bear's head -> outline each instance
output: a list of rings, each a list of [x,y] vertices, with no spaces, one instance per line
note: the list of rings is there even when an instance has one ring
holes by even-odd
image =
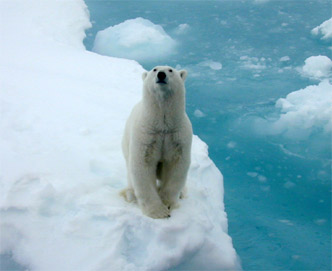
[[[177,93],[184,93],[185,88],[184,87],[184,82],[186,78],[187,74],[187,70],[182,70],[178,71],[172,67],[166,66],[155,66],[151,71],[142,73],[142,76],[144,84],[144,89],[155,95],[159,98],[163,99],[167,99]]]

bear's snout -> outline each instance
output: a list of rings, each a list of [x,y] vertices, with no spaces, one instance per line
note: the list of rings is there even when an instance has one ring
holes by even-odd
[[[158,80],[157,83],[167,84],[166,83],[165,81],[166,77],[166,73],[162,71],[161,71],[159,72],[158,72],[157,76]]]

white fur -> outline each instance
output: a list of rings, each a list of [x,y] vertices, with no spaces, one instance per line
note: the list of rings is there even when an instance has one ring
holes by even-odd
[[[179,71],[167,66],[157,66],[149,72],[144,72],[142,76],[144,82],[143,87],[143,99],[133,109],[127,121],[122,144],[123,151],[127,166],[128,188],[121,192],[127,201],[137,201],[144,214],[153,218],[164,218],[170,216],[170,211],[175,208],[184,188],[188,170],[190,163],[192,136],[192,127],[188,117],[185,111],[185,90],[184,83],[187,73],[185,70]],[[158,83],[158,72],[166,73],[165,84]]]

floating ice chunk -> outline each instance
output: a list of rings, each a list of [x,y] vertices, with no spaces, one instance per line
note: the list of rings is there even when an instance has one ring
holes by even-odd
[[[231,149],[236,147],[236,142],[232,141],[230,141],[227,145],[227,147]]]
[[[181,24],[175,29],[174,33],[175,31],[175,34],[180,35],[185,33],[189,30],[190,26],[188,24],[184,23],[185,24]]]
[[[330,18],[322,23],[322,24],[318,26],[313,29],[312,29],[311,33],[314,35],[322,35],[322,37],[321,39],[327,40],[332,38],[332,18]]]
[[[288,56],[284,56],[280,58],[281,63],[282,62],[286,62],[290,60],[290,57]]]
[[[258,118],[254,119],[255,123],[254,125],[257,132],[264,134],[275,135],[282,134],[288,138],[301,139],[308,138],[310,135],[318,133],[325,137],[332,131],[332,85],[328,80],[324,80],[317,85],[312,85],[300,90],[292,92],[285,97],[277,100],[276,107],[280,109],[280,114],[278,118],[269,120]],[[295,153],[288,150],[282,145],[280,145],[281,150],[288,155],[304,158],[304,156]]]
[[[247,172],[247,175],[253,178],[258,176],[258,173],[256,172]]]
[[[242,68],[251,70],[255,70],[257,72],[262,71],[260,70],[266,69],[266,60],[265,58],[261,58],[245,56],[241,56],[240,59]]]
[[[289,133],[306,130],[309,132],[315,128],[320,128],[327,132],[332,130],[332,86],[328,80],[324,80],[318,85],[314,85],[289,93],[286,98],[282,98],[277,101],[276,107],[280,108],[282,113],[277,121],[273,123],[273,130],[277,132],[282,132],[286,131]]]
[[[267,181],[267,178],[266,177],[262,175],[258,175],[258,179],[260,183],[261,181],[263,183]]]
[[[197,108],[194,112],[194,116],[198,118],[201,118],[206,116],[203,112],[198,109]]]
[[[139,18],[127,20],[117,25],[109,27],[97,33],[92,51],[104,55],[133,59],[138,61],[160,60],[174,53],[176,47],[176,43],[164,30],[160,25],[157,25],[146,19],[138,17]]]
[[[312,56],[308,58],[305,60],[305,64],[302,68],[301,73],[305,76],[314,79],[318,79],[318,80],[326,78],[330,76],[331,75],[332,67],[332,62],[330,58],[326,56],[318,55],[320,56]]]
[[[285,224],[289,226],[294,226],[293,222],[289,221],[291,220],[283,219],[278,220],[279,222]]]
[[[205,60],[207,61],[200,62],[199,65],[201,66],[205,66],[211,68],[213,70],[221,70],[222,68],[222,64],[219,62],[218,62],[211,60]]]

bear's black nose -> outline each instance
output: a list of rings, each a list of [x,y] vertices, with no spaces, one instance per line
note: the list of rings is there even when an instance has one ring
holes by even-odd
[[[160,82],[161,81],[165,81],[163,80],[167,77],[166,76],[165,72],[159,71],[161,72],[158,72],[157,76]]]

